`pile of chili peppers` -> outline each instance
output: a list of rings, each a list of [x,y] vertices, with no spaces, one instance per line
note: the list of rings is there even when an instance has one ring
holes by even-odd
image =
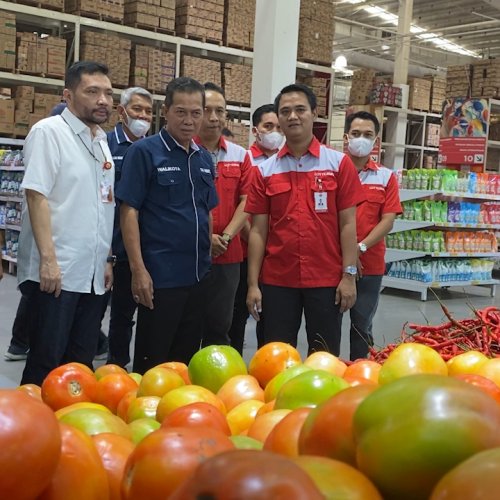
[[[479,310],[473,309],[475,317],[458,320],[454,319],[447,308],[441,304],[444,313],[449,321],[440,325],[421,325],[410,323],[405,324],[401,333],[401,340],[396,343],[389,344],[381,350],[370,348],[370,359],[380,363],[384,362],[392,351],[400,344],[415,342],[429,346],[438,352],[445,361],[461,353],[472,350],[477,350],[489,357],[500,357],[500,309],[494,306]]]

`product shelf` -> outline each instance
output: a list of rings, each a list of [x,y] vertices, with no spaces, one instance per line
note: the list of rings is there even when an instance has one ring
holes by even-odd
[[[386,251],[386,262],[393,262],[397,261],[423,257],[427,256],[431,257],[454,258],[487,258],[500,259],[500,252],[487,252],[483,253],[471,252],[440,252],[418,251],[387,248]]]
[[[0,201],[11,202],[23,202],[23,197],[18,196],[14,195],[0,195]]]
[[[400,219],[396,219],[394,222],[393,228],[390,232],[390,234],[409,230],[425,228],[425,227],[446,228],[453,228],[476,229],[480,230],[489,229],[493,230],[500,229],[500,225],[496,224],[485,224],[463,223],[436,222],[428,221],[419,221]]]

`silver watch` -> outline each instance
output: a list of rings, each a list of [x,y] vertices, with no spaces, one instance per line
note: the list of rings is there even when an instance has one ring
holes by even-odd
[[[361,253],[365,253],[367,251],[367,247],[365,243],[361,242],[359,242],[358,245],[358,247]]]
[[[346,266],[343,270],[344,273],[352,276],[356,276],[357,274],[357,267],[353,265],[349,266]]]

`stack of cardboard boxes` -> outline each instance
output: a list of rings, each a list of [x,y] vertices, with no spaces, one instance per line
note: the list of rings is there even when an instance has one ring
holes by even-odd
[[[431,90],[432,82],[426,79],[418,78],[410,78],[409,81],[409,93],[408,108],[414,110],[429,111],[430,107],[431,97]]]
[[[130,85],[143,87],[153,92],[164,94],[166,86],[175,76],[175,54],[148,46],[140,45],[135,45],[132,51],[132,61],[130,79]]]
[[[446,91],[446,97],[466,97],[471,95],[472,66],[469,64],[462,65],[450,66],[447,68]]]
[[[144,0],[140,1],[132,0],[125,0],[124,11],[124,21],[125,25],[143,28],[151,28],[155,30],[159,29],[168,31],[173,33],[175,30],[175,12],[176,0]]]
[[[472,76],[472,97],[490,97],[497,98],[500,94],[500,59],[489,59],[487,60],[474,61],[472,64],[473,69]]]
[[[223,63],[223,75],[222,80],[227,102],[235,103],[249,106],[251,101],[252,75],[252,67],[238,64]]]
[[[202,83],[211,82],[220,86],[222,85],[221,78],[221,63],[216,61],[187,55],[183,55],[181,59],[181,75],[191,77]]]
[[[351,88],[349,100],[349,104],[368,104],[370,101],[370,97],[376,72],[375,70],[367,69],[360,69],[353,72]]]
[[[12,13],[4,11],[0,11],[0,69],[13,70],[15,69],[16,59],[16,16]]]
[[[231,140],[237,144],[238,144],[248,150],[249,144],[249,140],[250,126],[249,124],[233,120],[228,120],[227,124],[227,128],[234,134],[234,139]]]
[[[101,33],[89,31],[85,31],[81,33],[80,60],[86,60],[97,61],[106,64],[109,68],[111,81],[114,87],[128,87],[129,82],[131,55],[131,40],[112,34]]]
[[[374,83],[370,97],[370,104],[382,104],[387,106],[398,107],[402,107],[402,91],[400,87],[396,87],[389,83],[378,82],[380,83]]]
[[[1,97],[0,100],[0,135],[9,135],[14,133],[13,129],[15,110],[15,104],[13,99]]]
[[[297,57],[300,60],[330,65],[332,61],[332,56],[335,21],[334,23],[335,4],[334,0],[301,0],[300,5],[299,36]]]
[[[124,17],[124,0],[65,0],[65,11],[68,13],[90,17],[96,17],[103,20],[108,20],[114,22],[123,23]]]
[[[16,0],[18,4],[19,3],[31,5],[33,5],[34,2],[42,8],[49,8],[47,9],[62,11],[64,8],[64,0],[37,0],[36,2],[33,0]]]
[[[323,77],[317,77],[307,76],[309,77],[298,78],[301,82],[309,86],[314,92],[317,98],[317,110],[318,116],[322,118],[327,116],[330,83],[330,79]]]
[[[209,41],[218,42],[222,42],[224,14],[224,0],[176,0],[176,34],[180,36],[197,38]]]
[[[443,102],[446,98],[446,77],[437,75],[430,78],[432,82],[431,93],[431,100],[430,111],[434,113],[441,113],[442,111]]]
[[[255,0],[232,0],[226,2],[224,16],[224,43],[227,45],[248,50],[253,48],[255,21],[255,16],[256,4]]]
[[[425,145],[431,147],[439,147],[439,142],[441,126],[438,124],[428,123],[426,127]]]
[[[42,38],[33,33],[29,33],[17,32],[17,69],[21,72],[45,75],[56,78],[64,77],[66,60],[66,40],[57,37],[49,36]]]

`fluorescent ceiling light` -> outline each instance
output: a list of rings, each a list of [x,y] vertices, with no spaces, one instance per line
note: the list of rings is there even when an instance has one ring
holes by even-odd
[[[381,49],[384,51],[386,51],[390,49],[390,46],[389,45],[385,45],[385,44],[381,46]]]
[[[334,66],[335,69],[342,69],[346,68],[347,64],[347,60],[345,56],[341,54],[335,59]]]

